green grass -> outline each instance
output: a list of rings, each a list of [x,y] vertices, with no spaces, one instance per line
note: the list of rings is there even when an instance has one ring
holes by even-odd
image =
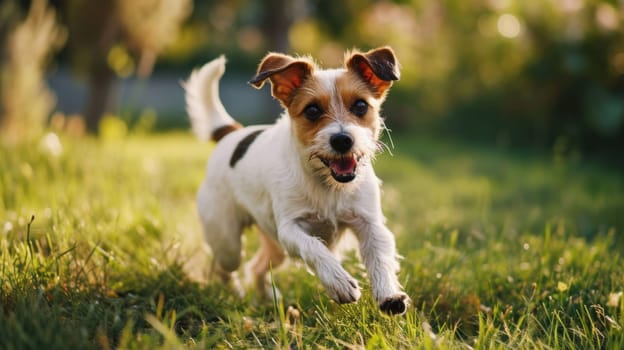
[[[493,348],[624,349],[624,297],[616,298],[624,289],[624,214],[624,179],[623,172],[583,161],[541,155],[488,149],[483,147],[395,136],[395,155],[382,154],[375,165],[384,183],[383,204],[390,228],[396,233],[400,253],[404,256],[400,278],[414,303],[405,317],[381,316],[372,300],[363,268],[352,253],[345,256],[346,269],[360,280],[364,295],[357,304],[340,306],[329,300],[317,280],[295,262],[273,272],[274,282],[285,298],[277,302],[257,302],[252,295],[241,300],[229,288],[204,281],[210,264],[209,252],[204,248],[193,201],[211,148],[186,134],[135,135],[110,141],[62,138],[63,153],[54,157],[37,144],[0,149],[0,347],[4,349],[165,348],[423,348]],[[253,231],[246,234],[248,252],[257,244]]]

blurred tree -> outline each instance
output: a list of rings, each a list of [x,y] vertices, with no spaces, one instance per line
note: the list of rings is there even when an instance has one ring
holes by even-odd
[[[107,58],[112,47],[120,38],[120,24],[115,14],[114,1],[69,0],[63,8],[71,39],[68,46],[72,68],[79,74],[86,76],[89,89],[84,115],[87,128],[90,132],[97,133],[101,116],[106,110],[110,103],[115,76],[113,69],[108,65]]]
[[[189,15],[193,6],[190,0],[138,0],[131,1],[117,0],[117,6],[120,20],[128,45],[139,55],[139,61],[137,69],[137,75],[144,78],[150,75],[158,55],[165,47],[173,42],[178,36],[181,25]]]
[[[87,130],[97,134],[101,117],[111,104],[112,92],[117,75],[126,76],[135,71],[134,62],[137,56],[139,63],[136,72],[139,77],[144,78],[150,75],[157,57],[167,45],[176,39],[180,26],[190,13],[192,4],[190,0],[158,0],[108,1],[68,0],[63,7],[71,36],[69,51],[73,67],[81,74],[86,75],[89,83],[89,95],[85,111]]]
[[[290,48],[288,37],[288,30],[296,18],[297,6],[301,5],[301,1],[283,0],[267,0],[265,4],[261,9],[260,18],[260,26],[267,41],[267,47],[269,51],[288,52]]]
[[[5,2],[0,7],[0,12],[4,23],[1,27],[0,31],[2,50],[2,59],[0,67],[0,131],[3,141],[12,144],[39,136],[42,132],[46,122],[55,104],[55,97],[45,84],[45,68],[51,55],[61,47],[65,41],[66,37],[65,29],[57,23],[55,11],[48,6],[47,0],[34,0],[31,4],[28,14],[23,21],[16,21],[15,17],[19,16],[18,7],[12,2]]]

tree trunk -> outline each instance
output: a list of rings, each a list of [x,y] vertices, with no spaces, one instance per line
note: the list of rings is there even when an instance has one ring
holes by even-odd
[[[94,33],[95,37],[94,54],[89,64],[88,73],[89,94],[84,114],[87,131],[93,134],[98,134],[100,121],[104,113],[108,111],[113,102],[114,97],[114,86],[116,78],[115,72],[110,68],[107,61],[107,57],[111,48],[119,40],[120,32],[120,23],[115,13],[114,6],[108,5],[103,5],[101,16],[104,17],[101,27]],[[91,5],[87,1],[86,6]]]
[[[85,113],[85,119],[87,131],[93,134],[99,134],[99,126],[102,116],[108,109],[111,104],[111,100],[113,95],[113,86],[116,78],[113,72],[106,67],[102,69],[97,69],[93,70],[89,78],[89,93]]]
[[[288,30],[294,20],[293,11],[294,3],[296,2],[289,0],[268,0],[262,22],[262,30],[266,39],[268,42],[268,50],[287,53],[289,49]]]

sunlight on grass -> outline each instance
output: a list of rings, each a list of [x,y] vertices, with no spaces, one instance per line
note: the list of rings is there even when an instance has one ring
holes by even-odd
[[[617,172],[588,164],[558,164],[547,158],[395,136],[395,156],[381,155],[377,163],[378,174],[384,181],[383,203],[390,227],[395,231],[402,259],[401,279],[414,304],[405,317],[391,318],[380,314],[370,295],[366,272],[353,253],[345,255],[345,268],[360,281],[364,295],[357,304],[340,306],[329,300],[316,278],[295,262],[273,272],[273,280],[284,296],[273,303],[256,301],[252,293],[241,300],[229,288],[205,281],[210,259],[202,240],[195,210],[195,192],[202,179],[211,145],[199,143],[188,134],[132,135],[101,140],[59,137],[60,151],[54,156],[44,147],[25,146],[0,150],[0,235],[0,337],[7,347],[86,348],[300,348],[304,347],[347,348],[621,348],[624,344],[624,275],[621,256],[624,201],[622,177]],[[258,246],[253,230],[246,233],[246,247]]]

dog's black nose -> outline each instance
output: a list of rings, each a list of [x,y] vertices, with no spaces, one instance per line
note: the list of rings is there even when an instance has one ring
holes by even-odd
[[[346,153],[352,148],[353,144],[353,140],[351,136],[346,133],[343,132],[332,135],[330,139],[330,144],[334,150],[340,153]]]

